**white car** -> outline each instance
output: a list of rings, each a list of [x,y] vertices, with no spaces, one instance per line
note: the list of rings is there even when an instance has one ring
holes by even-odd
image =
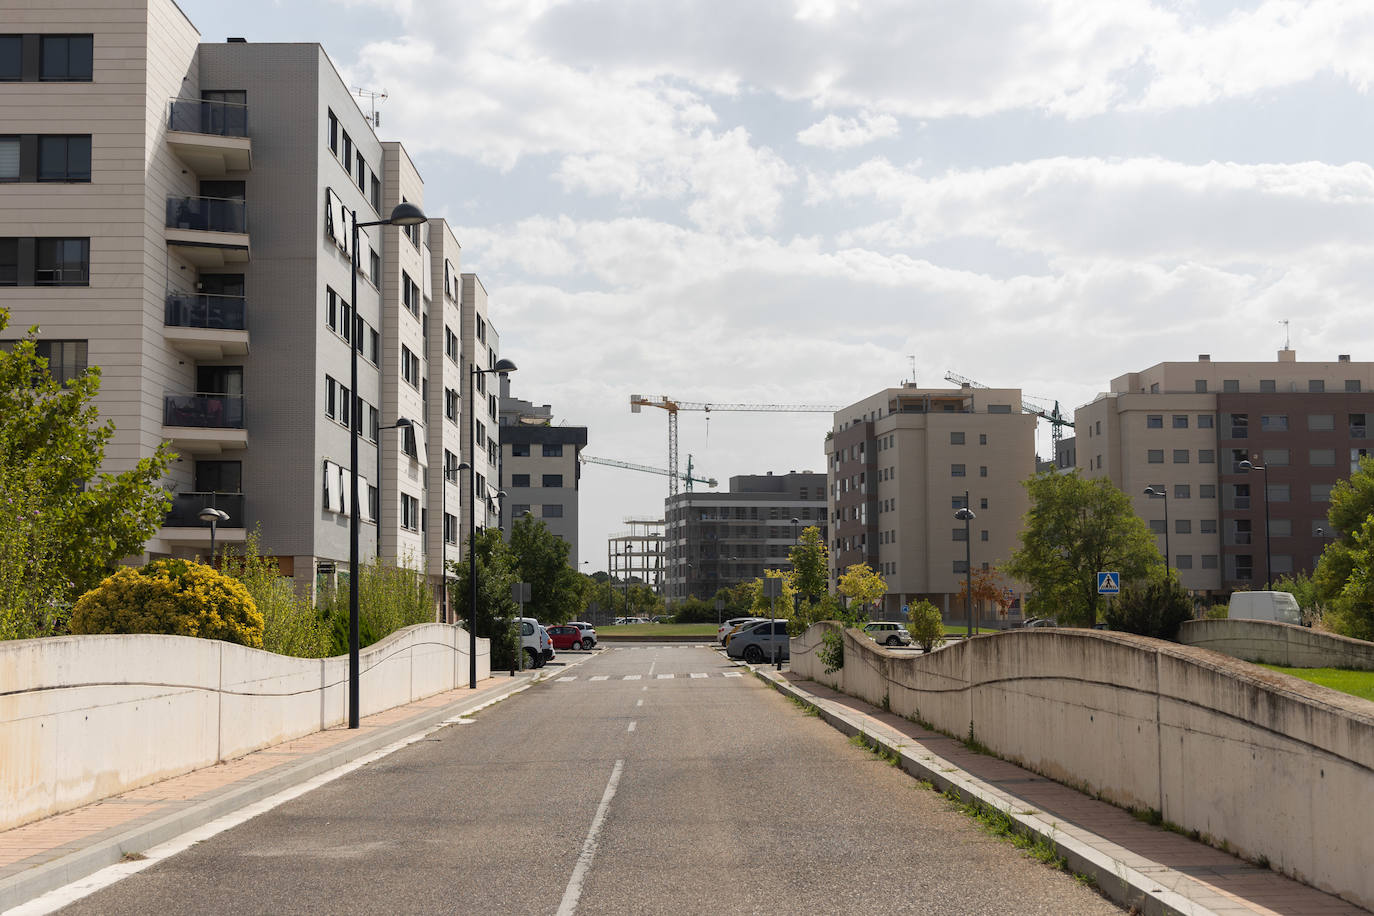
[[[582,641],[585,648],[594,648],[597,642],[597,635],[595,629],[590,623],[578,621],[572,621],[567,625],[576,627],[581,631]]]
[[[760,618],[748,617],[736,617],[726,621],[718,627],[717,636],[717,640],[721,645],[725,645],[727,637],[735,628],[743,624],[751,622],[757,622]]]
[[[521,631],[521,650],[523,657],[523,667],[533,669],[542,667],[552,656],[552,643],[547,633],[536,618],[518,618]]]
[[[870,622],[864,626],[864,632],[877,642],[888,646],[911,645],[913,641],[909,632],[901,624],[893,622]]]

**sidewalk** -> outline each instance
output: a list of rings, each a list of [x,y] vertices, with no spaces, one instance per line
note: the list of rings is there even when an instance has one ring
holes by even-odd
[[[1108,898],[1146,914],[1290,914],[1306,916],[1368,913],[1360,907],[1181,835],[1137,820],[1129,812],[999,759],[970,751],[961,742],[789,672],[758,665],[754,672],[775,684],[782,692],[816,707],[824,720],[849,736],[861,732],[900,756],[902,767],[910,774],[933,783],[941,792],[951,788],[1002,810],[1029,831],[1054,841],[1072,872],[1092,876]]]
[[[498,674],[479,682],[477,689],[458,688],[360,719],[360,729],[333,728],[254,752],[240,758],[178,776],[0,833],[0,913],[204,824],[340,766],[508,696],[547,675],[564,671],[562,665],[514,676]]]

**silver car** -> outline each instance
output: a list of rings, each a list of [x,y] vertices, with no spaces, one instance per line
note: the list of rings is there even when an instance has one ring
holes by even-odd
[[[888,646],[911,645],[913,641],[909,632],[901,624],[892,622],[870,622],[864,626],[864,632],[877,642]]]
[[[726,649],[727,656],[734,658],[742,658],[751,665],[773,660],[776,649],[778,659],[788,659],[790,654],[786,620],[779,619],[775,621],[764,620],[746,627],[731,637]]]

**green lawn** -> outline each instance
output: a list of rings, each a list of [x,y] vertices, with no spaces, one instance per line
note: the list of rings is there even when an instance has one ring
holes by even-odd
[[[1290,668],[1271,665],[1263,665],[1267,668],[1294,676],[1298,678],[1368,700],[1374,701],[1374,671],[1366,671],[1330,668]]]
[[[683,636],[715,636],[717,629],[716,623],[697,624],[685,624],[650,623],[646,624],[612,625],[596,627],[598,635],[612,637],[622,635],[652,637]]]

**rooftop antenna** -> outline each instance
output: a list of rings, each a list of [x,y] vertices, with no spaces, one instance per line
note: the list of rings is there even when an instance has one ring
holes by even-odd
[[[908,380],[914,385],[916,381],[916,355],[911,355],[907,357],[909,359],[911,366],[911,374]]]
[[[380,116],[377,108],[379,101],[385,101],[388,97],[387,90],[376,91],[361,87],[354,87],[353,91],[360,98],[365,98],[369,101],[370,113],[367,118],[375,129],[380,129]]]
[[[1278,322],[1285,328],[1285,344],[1283,349],[1287,350],[1291,349],[1290,345],[1289,324],[1290,323],[1288,319],[1283,319]]]

